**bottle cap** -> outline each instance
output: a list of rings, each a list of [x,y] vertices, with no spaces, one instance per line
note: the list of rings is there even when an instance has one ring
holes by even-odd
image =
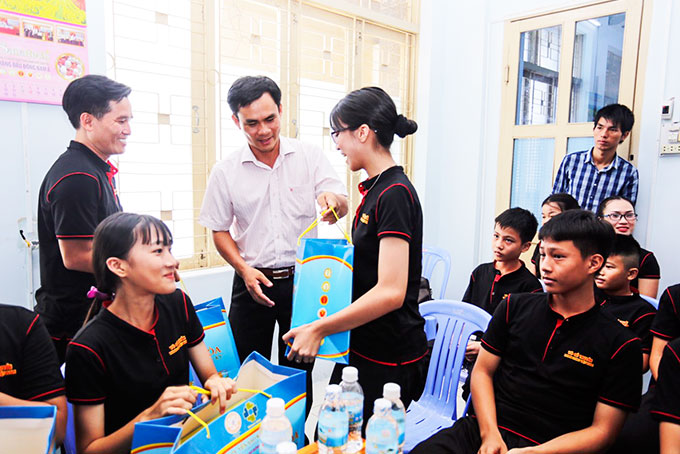
[[[267,401],[266,410],[266,414],[269,416],[278,417],[283,415],[285,410],[285,402],[280,398],[272,398]]]
[[[356,382],[358,379],[358,371],[356,367],[350,366],[348,366],[343,368],[342,373],[342,381],[347,382]]]
[[[294,442],[290,441],[285,441],[277,444],[276,449],[276,453],[279,454],[296,454],[297,452],[297,446]]]
[[[383,397],[390,400],[395,400],[400,398],[400,387],[398,384],[389,382],[385,384],[383,388]]]
[[[337,384],[328,384],[325,391],[326,395],[333,394],[339,394],[342,392],[342,388]]]
[[[392,406],[392,402],[384,398],[380,398],[375,400],[374,405],[374,413],[378,413],[382,411],[384,411],[391,408]]]

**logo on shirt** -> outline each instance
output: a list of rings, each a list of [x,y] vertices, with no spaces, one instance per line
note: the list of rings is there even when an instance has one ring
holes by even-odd
[[[360,218],[360,221],[365,224],[368,224],[369,220],[369,215],[365,213],[363,213]]]
[[[181,348],[183,346],[187,344],[187,340],[185,335],[184,337],[184,335],[179,338],[174,343],[169,346],[169,355],[173,355],[178,352]]]
[[[625,327],[629,327],[629,322],[626,320],[616,319]]]
[[[0,378],[7,376],[16,375],[17,373],[16,368],[15,370],[13,366],[11,363],[7,363],[3,365],[0,365]]]
[[[564,357],[585,365],[590,367],[594,367],[594,362],[592,358],[570,350],[564,354]]]

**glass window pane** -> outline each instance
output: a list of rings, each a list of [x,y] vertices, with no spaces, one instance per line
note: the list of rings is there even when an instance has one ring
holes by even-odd
[[[530,139],[514,139],[514,145],[511,195],[511,207],[521,207],[529,210],[536,216],[537,220],[541,218],[541,203],[550,193],[552,189],[552,178],[554,147],[554,138],[532,138]]]
[[[520,54],[516,118],[516,125],[530,125],[549,124],[555,122],[561,41],[561,25],[523,32],[520,38]]]
[[[590,150],[594,145],[594,138],[591,136],[587,137],[571,137],[567,139],[567,154],[586,150]]]
[[[604,106],[618,101],[625,19],[625,12],[613,15],[576,22],[575,34],[570,111],[570,122],[585,122],[592,121],[597,110]]]

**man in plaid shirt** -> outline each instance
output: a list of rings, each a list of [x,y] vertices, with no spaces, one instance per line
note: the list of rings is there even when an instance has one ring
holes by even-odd
[[[553,193],[568,193],[578,200],[580,207],[594,212],[601,200],[610,196],[619,195],[626,197],[635,203],[637,196],[639,178],[637,169],[631,164],[617,155],[617,148],[629,135],[634,122],[633,113],[626,106],[619,104],[611,104],[600,109],[596,114],[594,121],[594,147],[590,150],[567,154],[561,164],[553,188]]]

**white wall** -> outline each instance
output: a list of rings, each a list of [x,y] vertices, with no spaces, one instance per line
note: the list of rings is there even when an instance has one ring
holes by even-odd
[[[416,136],[415,182],[423,203],[425,219],[425,243],[447,248],[452,255],[452,269],[447,296],[456,299],[461,297],[468,282],[470,271],[479,263],[492,260],[490,243],[495,213],[495,196],[500,116],[504,21],[582,3],[562,0],[478,0],[474,2],[453,2],[446,0],[424,1],[421,17],[420,63],[417,101],[420,130]],[[680,186],[680,157],[658,157],[658,142],[660,119],[658,113],[662,102],[674,95],[678,102],[676,111],[680,112],[680,61],[670,58],[680,53],[680,4],[671,0],[655,0],[652,8],[653,18],[649,49],[642,49],[648,56],[644,92],[642,117],[635,120],[641,123],[639,156],[640,190],[637,207],[640,214],[636,236],[642,245],[655,252],[662,267],[662,288],[680,279],[680,242],[676,241]],[[645,1],[645,11],[649,10],[652,2]]]

